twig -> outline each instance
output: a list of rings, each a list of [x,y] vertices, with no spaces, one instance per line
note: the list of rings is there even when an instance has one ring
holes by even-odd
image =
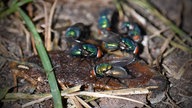
[[[48,7],[48,3],[45,1],[41,1],[43,5],[44,11],[45,26],[44,24],[45,28],[44,27],[45,31],[44,29],[45,33],[44,37],[45,43],[44,43],[47,50],[48,48],[47,47],[49,42],[50,44],[52,43],[48,41],[50,41],[48,35],[49,37],[49,33],[48,30],[50,23],[49,25],[48,18],[48,9],[47,11]]]
[[[154,26],[148,22],[147,22],[145,18],[143,17],[133,9],[130,7],[125,3],[123,4],[122,2],[123,8],[124,8],[127,10],[124,12],[129,13],[138,21],[139,21],[140,24],[147,29],[147,31],[151,32],[152,33],[160,31]],[[170,43],[173,47],[178,48],[184,51],[186,51],[190,53],[192,53],[192,48],[182,45],[172,40],[171,42],[170,40]],[[161,35],[158,36],[162,38],[163,39],[167,39]],[[128,1],[133,2],[137,1],[139,0],[134,0],[130,1],[130,0]],[[179,34],[181,34],[184,32],[179,32]],[[139,18],[137,17],[138,15],[139,17]],[[173,32],[175,30],[174,28]],[[178,32],[179,31],[175,32],[178,33]],[[170,28],[172,29],[171,26]],[[142,5],[141,3],[140,5]],[[186,37],[185,35],[184,37]],[[192,40],[191,38],[190,40]]]
[[[149,93],[149,89],[152,88],[154,89],[159,87],[155,86],[150,86],[150,88],[130,88],[126,89],[114,90],[109,91],[99,92],[97,93],[112,95],[125,95],[140,94],[148,94]]]
[[[143,88],[132,88],[117,90],[108,91],[100,92],[85,92],[85,91],[74,93],[73,92],[79,91],[81,87],[82,86],[74,86],[76,87],[66,89],[66,90],[61,91],[61,95],[64,96],[70,97],[73,96],[82,95],[98,97],[105,97],[121,99],[132,101],[132,100],[132,99],[127,98],[123,97],[115,96],[116,95],[125,95],[142,94],[148,94],[150,92],[149,89],[155,89],[158,87],[156,86],[151,86]],[[33,95],[21,93],[8,93],[5,97],[3,101],[5,101],[10,99],[14,100],[12,99],[37,99],[34,101],[32,101],[23,105],[24,106],[28,106],[33,104],[38,103],[51,98],[52,97],[50,93],[42,94],[33,94]],[[140,102],[133,100],[133,103],[134,102],[139,103],[145,105],[145,103]],[[71,93],[73,94],[68,94]]]
[[[155,37],[156,37],[162,33],[169,29],[170,28],[166,28],[159,31],[156,31],[156,32],[149,36],[150,37],[146,39],[148,39],[146,45],[146,52],[148,57],[148,61],[149,65],[155,64],[153,63],[153,59],[149,51],[149,40],[150,40]]]
[[[176,42],[171,40],[170,43],[171,45],[182,50],[187,52],[192,53],[192,48],[182,45],[181,45]],[[162,39],[166,39],[166,38],[160,35],[160,36]]]
[[[103,94],[96,92],[77,92],[79,93],[67,94],[60,94],[63,96],[70,96],[83,95],[97,97],[105,97],[110,98],[121,99],[126,100],[137,103],[144,105],[149,108],[151,107],[146,104],[142,102],[132,99],[124,97],[117,96],[111,95]]]
[[[23,105],[22,104],[22,108],[24,108],[28,106],[33,105],[33,104],[42,102],[42,101],[50,99],[50,98],[53,96],[49,95],[43,98],[38,99],[34,101],[29,102]]]
[[[171,31],[173,31],[179,35],[182,39],[184,38],[186,40],[191,43],[192,41],[192,39],[184,32],[180,29],[174,24],[169,20],[166,18],[156,9],[146,0],[128,0],[128,2],[135,4],[138,6],[145,8],[147,12],[148,11],[149,12],[158,18],[168,26],[173,30]]]
[[[151,35],[149,35],[150,40],[151,39],[158,36],[159,35],[160,35],[164,32],[170,29],[168,28],[164,28],[164,29],[157,31]]]
[[[169,36],[168,39],[166,39],[162,46],[160,50],[161,51],[161,55],[164,53],[168,46],[171,40],[173,39],[174,35],[173,34]]]
[[[151,67],[153,59],[149,49],[149,40],[148,38],[146,45],[146,49],[145,50],[147,54],[148,58],[148,62]]]
[[[20,25],[20,26],[24,32],[26,37],[26,47],[25,51],[29,52],[30,51],[31,51],[30,47],[31,49],[31,41],[29,40],[31,40],[29,31],[27,29],[24,25],[19,19],[18,21]]]
[[[51,8],[49,16],[48,22],[46,22],[46,27],[47,31],[46,29],[47,33],[44,34],[46,34],[45,37],[45,41],[46,39],[45,45],[48,51],[52,50],[51,37],[51,28],[54,11],[57,3],[57,0],[55,0],[53,6]]]
[[[81,104],[80,103],[77,98],[79,96],[72,96],[70,97],[66,97],[68,98],[67,102],[68,104],[72,104],[73,107],[79,108],[83,108]]]
[[[119,20],[122,21],[123,21],[123,15],[124,17],[123,13],[122,8],[118,0],[113,0],[114,4],[115,4],[119,14]]]
[[[150,22],[154,24],[155,26],[159,27],[159,24],[155,22],[157,21],[153,20],[155,19],[147,16],[155,16],[157,20],[160,20],[164,27],[165,26],[166,26],[170,27],[170,29],[176,34],[174,37],[176,41],[177,39],[178,44],[183,45],[185,45],[186,38],[178,38],[180,37],[176,35],[179,33],[177,33],[169,26],[170,25],[165,23],[165,21],[163,25],[163,21],[162,22],[161,18],[157,17],[153,11],[154,9],[155,11],[154,7],[152,10],[150,7],[151,6],[147,6],[149,3],[144,0],[142,0],[146,2],[147,3],[141,3],[140,1],[136,0],[132,3],[133,2],[129,2],[132,6],[133,4],[136,10],[137,10],[145,16],[149,21],[147,22]],[[134,3],[135,1],[136,3],[137,4]],[[153,12],[150,11],[151,9],[152,11]],[[138,5],[139,3],[139,7]]]
[[[170,68],[169,70],[169,67],[165,64],[164,63],[162,64],[163,68],[168,72],[169,76],[170,74],[173,78],[174,76],[172,72]]]
[[[69,98],[77,108],[82,108],[81,104],[79,102],[78,103],[77,96],[73,96],[75,97],[69,97]],[[62,89],[63,90],[67,89],[67,88],[58,78],[58,83],[59,83]]]
[[[189,60],[182,65],[178,72],[175,76],[174,78],[178,80],[180,79],[186,70],[185,66],[186,68],[186,65],[188,65],[192,64],[192,59]]]
[[[47,100],[53,97],[52,96],[51,94],[45,94],[45,96],[34,101],[29,102],[23,105],[22,106],[22,107],[26,107],[32,105],[36,103],[39,103],[45,100]],[[70,93],[74,92],[79,91],[81,86],[75,86],[75,87],[67,89],[61,92],[64,93]],[[36,95],[33,95],[34,98]],[[38,95],[37,94],[37,96],[38,96]],[[40,96],[41,96],[41,95],[40,94]]]
[[[160,53],[156,59],[153,63],[154,63],[159,67],[160,67],[160,63],[162,60],[163,55],[168,46],[170,42],[174,36],[173,34],[169,36],[167,40],[166,39],[162,46],[160,50]]]
[[[165,94],[167,98],[171,104],[172,106],[173,104],[174,108],[180,108],[171,98],[168,93],[168,89],[166,93],[167,94]]]
[[[135,19],[136,20],[142,25],[146,25],[147,22],[146,19],[139,14],[133,9],[128,6],[124,3],[121,3],[121,4],[125,11],[125,15],[131,14]]]
[[[170,43],[173,47],[178,48],[182,50],[187,52],[192,53],[192,49],[191,48],[180,44],[172,40],[171,39]],[[153,29],[154,30],[156,31],[150,31],[153,30],[150,28],[151,29],[147,28],[149,31],[150,32],[154,33],[152,32],[158,32],[159,30],[158,29],[150,24],[147,24],[152,26],[149,26],[153,28]],[[166,39],[163,35],[160,34],[160,35],[157,36],[163,39],[166,40]]]
[[[86,102],[77,96],[75,96],[78,101],[86,108],[91,108]]]
[[[37,50],[35,46],[35,41],[33,35],[31,38],[33,51],[35,55],[39,54],[37,52]]]
[[[174,50],[177,48],[173,47],[169,49],[163,54],[163,56],[164,58],[174,51]]]

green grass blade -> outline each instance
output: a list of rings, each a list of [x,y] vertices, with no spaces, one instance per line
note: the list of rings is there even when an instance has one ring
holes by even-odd
[[[17,11],[17,7],[19,7],[23,5],[33,1],[34,0],[23,0],[19,2],[16,1],[18,0],[13,1],[13,2],[10,7],[6,10],[4,10],[1,12],[0,13],[0,18],[2,18],[8,15],[13,13],[13,12]],[[15,3],[16,2],[18,3]]]
[[[47,54],[46,50],[40,37],[36,30],[35,26],[34,25],[30,19],[24,12],[21,8],[17,7],[17,9],[21,16],[25,22],[27,26],[33,35],[35,42],[36,47],[41,60],[47,76],[48,77],[48,81],[51,89],[52,97],[53,95],[54,107],[57,108],[62,108],[62,102],[60,92],[58,88],[57,84],[53,70],[51,63]]]

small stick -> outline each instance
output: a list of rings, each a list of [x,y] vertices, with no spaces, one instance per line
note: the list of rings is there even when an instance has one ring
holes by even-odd
[[[43,96],[43,97],[38,99],[34,101],[29,102],[23,105],[22,104],[22,108],[32,105],[36,103],[39,103],[45,100],[47,100],[53,97],[52,96],[50,93]],[[61,92],[64,93],[70,93],[75,92],[80,90],[81,86],[76,86],[71,88],[70,88],[63,91]],[[41,94],[40,96],[42,96]],[[28,97],[27,95],[26,97]],[[33,96],[34,96],[34,95],[33,94]]]
[[[115,96],[116,95],[125,95],[142,94],[148,94],[150,91],[147,89],[155,89],[158,87],[156,86],[151,86],[143,88],[132,88],[117,90],[108,91],[100,92],[85,92],[85,91],[74,93],[73,92],[79,91],[81,87],[81,84],[80,86],[76,86],[72,88],[69,88],[65,90],[61,91],[61,95],[64,96],[73,96],[82,95],[98,97],[104,97],[120,99],[128,100],[134,102],[142,104],[147,106],[148,108],[149,106],[142,102],[135,100],[123,97]],[[22,106],[22,107],[26,107],[36,103],[43,102],[41,101],[47,100],[53,97],[52,96],[50,93],[42,94],[35,94],[33,95],[21,93],[8,93],[5,97],[3,101],[5,101],[11,99],[36,99],[36,100],[29,102],[23,105]],[[71,94],[68,93],[73,93]]]
[[[192,59],[189,60],[182,65],[178,72],[175,76],[174,78],[178,80],[180,79],[186,70],[186,66],[189,65],[191,65],[192,63]]]
[[[110,98],[121,99],[126,100],[137,103],[144,105],[149,108],[151,108],[151,107],[144,103],[140,101],[135,100],[130,98],[123,97],[111,95],[103,94],[96,92],[77,92],[79,93],[67,94],[60,94],[63,96],[67,95],[68,96],[82,95],[90,96],[99,97],[105,97]]]
[[[77,97],[78,96],[72,96],[74,97],[69,97],[69,98],[72,102],[77,108],[82,108],[81,104],[78,102]],[[61,87],[63,90],[67,89],[67,88],[58,78],[58,82]]]
[[[91,108],[86,102],[77,96],[75,96],[78,101],[86,108]]]
[[[55,0],[54,3],[51,8],[49,16],[48,17],[46,5],[44,5],[45,15],[45,25],[46,23],[45,32],[45,44],[46,48],[48,51],[52,50],[51,37],[51,28],[54,11],[57,3],[57,0]]]
[[[154,61],[157,66],[160,67],[160,63],[162,59],[162,57],[165,51],[170,43],[171,39],[172,40],[174,36],[173,34],[169,36],[168,39],[166,39],[162,46],[160,50],[160,54],[158,56],[155,61]]]

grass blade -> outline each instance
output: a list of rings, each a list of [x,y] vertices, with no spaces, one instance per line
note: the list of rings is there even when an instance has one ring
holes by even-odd
[[[48,81],[51,89],[52,97],[53,95],[54,107],[57,108],[62,108],[62,102],[60,92],[58,88],[57,84],[53,70],[51,63],[47,54],[46,50],[40,37],[36,30],[35,26],[34,25],[30,19],[24,12],[20,7],[17,7],[17,9],[21,16],[25,22],[27,26],[33,35],[35,42],[36,48],[40,57],[41,60],[47,76],[48,77]]]

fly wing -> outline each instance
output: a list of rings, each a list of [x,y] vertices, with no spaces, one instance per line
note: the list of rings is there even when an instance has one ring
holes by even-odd
[[[120,35],[119,35],[115,33],[110,31],[105,30],[102,32],[105,32],[103,33],[107,35],[107,37],[105,37],[102,39],[104,42],[111,43],[116,43],[120,42]]]
[[[75,47],[79,47],[77,48],[82,49],[82,44],[84,44],[84,42],[77,40],[73,38],[69,37],[68,39],[67,37],[67,41],[70,46],[69,47],[68,45],[69,49],[73,49]]]
[[[116,78],[131,78],[132,76],[128,74],[127,70],[122,67],[118,66],[113,66],[113,68],[105,73],[108,77],[109,76]]]
[[[110,63],[114,66],[119,66],[123,67],[128,65],[136,61],[136,59],[134,55],[130,55],[129,57],[124,57],[117,60],[110,61]]]

